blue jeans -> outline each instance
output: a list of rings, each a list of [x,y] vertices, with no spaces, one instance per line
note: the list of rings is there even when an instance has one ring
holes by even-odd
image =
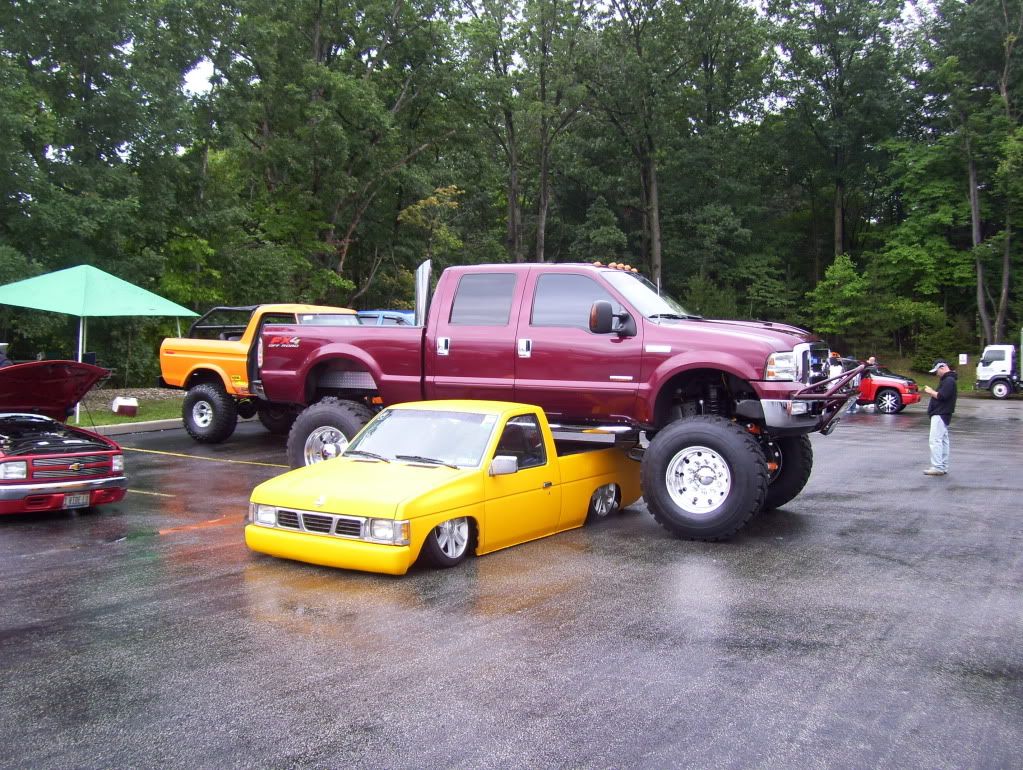
[[[948,427],[941,416],[935,415],[930,417],[930,425],[929,442],[932,468],[947,472],[949,463],[950,451],[950,444]]]

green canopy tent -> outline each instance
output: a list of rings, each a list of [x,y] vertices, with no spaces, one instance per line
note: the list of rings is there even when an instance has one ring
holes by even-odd
[[[78,353],[77,361],[82,361],[86,337],[86,318],[91,317],[130,316],[182,316],[195,317],[197,313],[146,290],[89,265],[82,265],[0,286],[0,304],[4,304],[79,316]]]

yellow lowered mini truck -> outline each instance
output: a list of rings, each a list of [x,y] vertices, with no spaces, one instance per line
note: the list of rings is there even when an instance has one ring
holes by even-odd
[[[336,458],[288,472],[254,488],[244,537],[250,550],[270,555],[324,566],[402,575],[419,559],[439,567],[452,567],[472,554],[480,555],[581,526],[589,519],[604,517],[640,499],[640,463],[628,457],[626,450],[593,440],[601,437],[582,433],[556,443],[543,411],[537,407],[509,402],[454,400],[398,404],[381,411]]]

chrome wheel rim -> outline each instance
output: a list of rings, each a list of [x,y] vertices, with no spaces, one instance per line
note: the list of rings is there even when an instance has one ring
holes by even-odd
[[[673,502],[687,513],[698,515],[707,514],[719,508],[728,497],[732,483],[730,469],[723,457],[715,451],[705,446],[691,446],[676,454],[669,463],[665,475],[666,487]]]
[[[447,521],[437,526],[435,530],[437,543],[444,555],[450,559],[458,558],[463,555],[468,545],[469,537],[469,525],[468,518],[462,517]]]
[[[304,445],[304,457],[305,465],[312,465],[339,456],[349,444],[347,437],[338,429],[332,426],[323,426],[312,431],[307,438]]]
[[[206,401],[200,401],[195,403],[192,409],[192,420],[195,425],[200,428],[206,428],[210,426],[213,420],[213,409],[210,403]]]
[[[887,413],[893,413],[897,408],[897,395],[890,393],[886,393],[881,396],[879,407],[880,411]]]
[[[591,497],[591,509],[597,517],[604,517],[610,514],[616,509],[617,495],[617,491],[614,484],[606,484],[596,490]]]

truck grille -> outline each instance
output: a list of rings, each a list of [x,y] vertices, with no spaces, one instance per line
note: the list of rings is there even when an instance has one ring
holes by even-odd
[[[38,458],[32,461],[32,478],[40,480],[93,478],[107,476],[111,474],[111,457],[107,455],[82,455],[45,458]]]
[[[316,534],[333,534],[339,537],[354,538],[360,538],[362,534],[364,519],[357,517],[324,514],[284,509],[277,509],[277,527],[284,528]]]

